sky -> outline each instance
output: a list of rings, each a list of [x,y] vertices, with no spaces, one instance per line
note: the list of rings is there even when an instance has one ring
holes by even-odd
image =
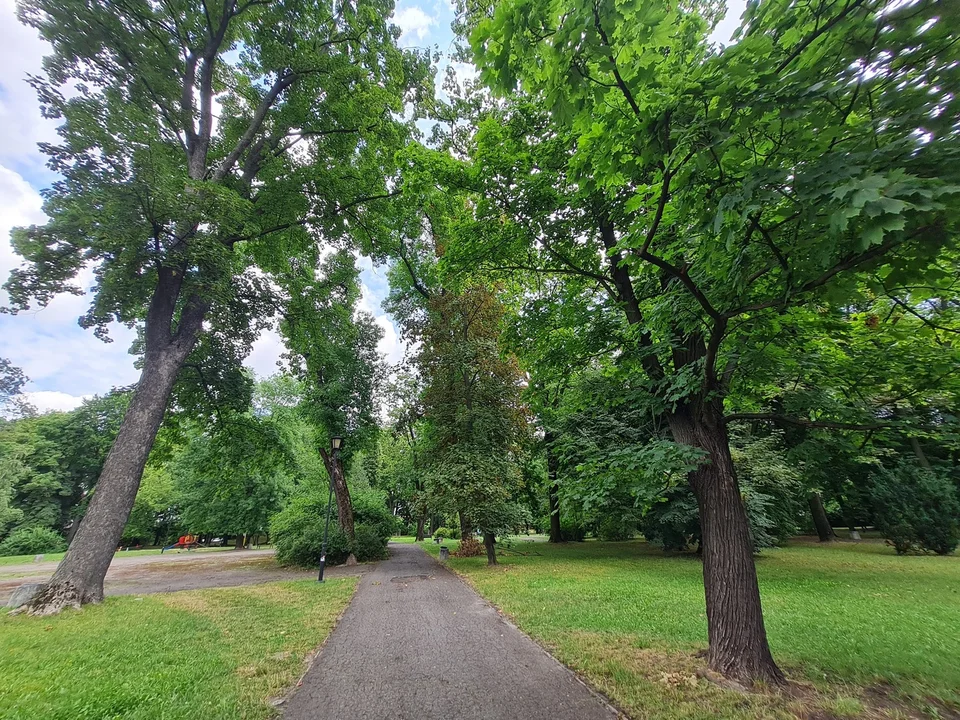
[[[29,401],[40,411],[73,409],[88,397],[135,383],[139,376],[129,349],[135,331],[116,324],[109,330],[113,342],[106,344],[76,323],[88,306],[89,296],[62,295],[43,308],[13,316],[0,314],[0,357],[7,358],[31,379],[25,390]],[[42,58],[49,48],[32,29],[19,24],[15,15],[15,0],[0,0],[0,284],[20,262],[9,244],[9,232],[14,227],[45,222],[40,192],[57,178],[48,168],[36,144],[56,140],[56,121],[43,118],[33,90],[25,81],[28,75],[41,73]],[[444,55],[452,51],[452,6],[445,0],[404,0],[398,3],[393,22],[403,30],[400,45],[436,48]],[[374,267],[368,258],[360,258],[362,293],[361,309],[371,312],[385,332],[379,348],[391,364],[401,360],[404,349],[396,328],[380,307],[389,290],[385,267]],[[278,361],[283,350],[281,337],[274,330],[261,335],[245,364],[261,378],[278,372]],[[730,36],[745,0],[730,0],[730,11],[713,36],[722,43]],[[76,281],[86,290],[91,286],[92,274],[85,274]],[[0,290],[0,306],[6,305],[6,293]],[[444,74],[441,66],[438,85]]]

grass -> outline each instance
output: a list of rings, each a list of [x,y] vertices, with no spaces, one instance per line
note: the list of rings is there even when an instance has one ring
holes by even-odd
[[[34,561],[35,555],[20,555],[16,556],[0,556],[0,566],[16,565],[21,564],[28,564]],[[115,554],[116,557],[131,557],[151,555],[161,555],[161,548],[140,550],[120,551]],[[190,554],[234,550],[232,546],[227,547],[220,547],[200,548],[190,551]],[[60,552],[54,553],[43,554],[43,562],[60,561],[66,553]],[[175,553],[175,550],[168,551],[168,553]]]
[[[775,656],[792,678],[806,682],[810,697],[802,698],[765,694],[743,695],[697,679],[703,663],[693,655],[706,645],[706,624],[700,561],[691,555],[666,555],[642,542],[616,543],[527,544],[514,542],[497,568],[487,568],[485,558],[451,559],[449,564],[519,625],[636,718],[732,718],[789,717],[806,712],[812,702],[827,717],[857,717],[874,712],[882,704],[911,712],[946,713],[945,706],[960,707],[960,557],[897,557],[889,547],[871,543],[801,543],[765,552],[757,561],[769,638]],[[439,546],[426,541],[424,548],[437,556]]]
[[[267,699],[284,693],[304,671],[304,659],[324,641],[353,594],[358,579],[345,577],[320,584],[313,581],[281,582],[238,588],[189,591],[140,597],[109,598],[102,604],[48,618],[0,616],[0,718],[7,720],[99,720],[118,718],[129,720],[258,720],[278,715]]]

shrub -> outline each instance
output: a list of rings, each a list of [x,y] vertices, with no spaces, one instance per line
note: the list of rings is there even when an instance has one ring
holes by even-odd
[[[960,543],[960,504],[955,486],[938,472],[921,468],[909,463],[901,463],[894,468],[880,470],[871,477],[871,496],[877,528],[899,554],[928,551],[943,555],[953,552]]]
[[[392,536],[397,533],[399,519],[393,515],[387,506],[386,494],[381,491],[368,488],[353,492],[351,497],[354,513],[355,525],[365,525],[373,528],[385,543]]]
[[[564,541],[571,542],[583,542],[586,535],[586,530],[585,526],[578,522],[561,520],[561,536]]]
[[[436,529],[433,535],[434,539],[444,540],[445,539],[455,539],[459,537],[459,531],[443,526]]]
[[[358,523],[355,527],[355,553],[357,561],[364,562],[382,560],[388,558],[387,539],[382,537],[377,527]]]
[[[665,550],[685,550],[694,545],[700,545],[701,533],[697,503],[688,485],[678,485],[665,491],[662,499],[652,505],[645,515],[641,523],[641,530],[648,542],[659,546]]]
[[[637,520],[635,516],[631,514],[617,515],[619,514],[610,514],[603,517],[599,522],[597,528],[597,535],[600,540],[607,541],[623,541],[631,539],[637,531]]]
[[[273,516],[270,523],[270,531],[276,550],[278,563],[309,567],[318,566],[322,550],[326,504],[326,498],[319,495],[295,497],[285,509]],[[346,536],[335,519],[331,519],[327,551],[327,565],[336,565],[345,562],[351,550]]]
[[[452,554],[456,557],[473,557],[485,554],[486,551],[485,546],[481,541],[474,537],[469,538],[461,541],[457,551]]]
[[[642,533],[649,542],[660,546],[665,550],[684,550],[700,545],[702,539],[697,502],[689,485],[683,484],[668,489],[659,502],[655,502],[647,512],[641,523]],[[781,500],[758,490],[748,479],[741,479],[740,486],[755,551],[778,545],[785,541],[785,535],[795,526],[785,519]]]
[[[66,550],[67,544],[63,537],[51,529],[38,526],[39,527],[24,528],[14,531],[0,544],[0,556],[32,555],[50,553],[62,552]]]

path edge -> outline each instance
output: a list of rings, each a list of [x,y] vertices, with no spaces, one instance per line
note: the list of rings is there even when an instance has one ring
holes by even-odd
[[[630,720],[630,716],[625,712],[612,700],[594,686],[578,672],[561,661],[551,653],[548,647],[527,633],[515,622],[513,618],[487,599],[470,581],[468,577],[458,572],[452,567],[441,562],[417,543],[413,544],[439,567],[445,570],[475,593],[483,603],[494,610],[503,622],[530,640],[537,648],[570,675],[620,720]]]
[[[346,613],[350,608],[363,580],[364,572],[359,572],[355,575],[349,575],[345,577],[356,577],[357,581],[353,592],[343,609],[335,619],[333,624],[326,636],[320,644],[306,654],[303,660],[303,671],[294,683],[285,689],[281,694],[265,698],[264,704],[277,713],[277,717],[283,718],[283,708],[302,686],[304,679],[311,669],[314,663],[333,634],[337,629]]]

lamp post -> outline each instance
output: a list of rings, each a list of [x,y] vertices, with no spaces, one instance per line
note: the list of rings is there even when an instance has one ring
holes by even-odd
[[[324,582],[324,576],[330,519],[333,490],[333,474],[339,470],[339,454],[343,441],[343,437],[334,435],[331,439],[331,472],[329,472],[329,480],[328,503],[326,513],[326,517],[319,569],[318,582]]]

